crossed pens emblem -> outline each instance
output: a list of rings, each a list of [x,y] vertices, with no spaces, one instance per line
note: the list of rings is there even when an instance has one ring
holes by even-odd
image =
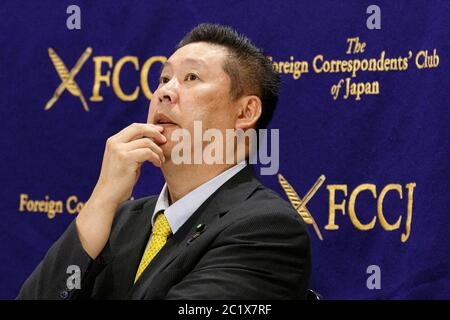
[[[303,198],[303,199],[300,198],[295,190],[284,177],[280,174],[278,174],[278,178],[279,182],[286,194],[293,207],[306,223],[312,225],[316,233],[320,240],[324,240],[318,226],[306,205],[311,199],[324,182],[326,178],[324,175],[321,175]]]
[[[57,55],[55,51],[51,48],[48,49],[49,56],[61,80],[60,84],[55,91],[51,99],[47,103],[44,110],[49,110],[55,103],[66,89],[73,95],[79,97],[83,106],[86,111],[90,111],[82,92],[78,85],[74,79],[84,64],[92,53],[92,48],[88,47],[80,57],[70,72],[68,70],[61,58]]]

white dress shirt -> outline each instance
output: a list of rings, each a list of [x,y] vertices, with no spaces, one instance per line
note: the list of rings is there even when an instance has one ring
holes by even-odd
[[[228,169],[212,179],[201,185],[171,205],[169,205],[169,200],[167,183],[165,183],[159,196],[152,216],[152,227],[153,227],[156,214],[162,210],[164,210],[164,214],[174,235],[177,231],[200,206],[218,189],[226,182],[240,171],[246,166],[246,161],[244,161]]]

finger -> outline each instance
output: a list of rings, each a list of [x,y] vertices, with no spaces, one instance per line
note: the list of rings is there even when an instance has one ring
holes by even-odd
[[[161,143],[165,143],[167,140],[165,136],[161,133],[164,129],[163,127],[151,124],[141,123],[133,123],[124,129],[114,136],[117,140],[117,142],[121,142],[125,143],[139,138],[146,137],[154,138],[157,142]]]
[[[124,144],[124,147],[126,151],[131,151],[136,149],[145,148],[149,148],[153,151],[159,155],[160,158],[164,163],[165,159],[161,147],[159,146],[150,138],[144,137],[146,138],[142,138],[135,140],[129,142]]]
[[[139,163],[144,163],[142,162],[149,161],[153,163],[153,164],[157,166],[161,166],[162,164],[161,160],[157,153],[148,148],[139,148],[141,149],[136,149],[131,151],[128,153],[133,160]]]

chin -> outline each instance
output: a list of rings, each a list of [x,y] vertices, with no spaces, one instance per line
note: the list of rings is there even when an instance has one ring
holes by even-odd
[[[176,129],[180,129],[181,128],[177,125],[173,124],[163,124],[165,125],[158,124],[158,125],[163,127],[164,129],[165,130],[161,133],[169,140],[170,140],[172,134]]]
[[[171,154],[174,144],[174,142],[168,141],[168,142],[160,146],[163,152],[164,156],[166,159],[166,161],[171,158]]]

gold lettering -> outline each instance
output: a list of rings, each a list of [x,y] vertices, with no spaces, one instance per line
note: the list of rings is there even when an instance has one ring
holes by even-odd
[[[136,70],[139,70],[139,65],[138,58],[134,56],[125,56],[119,60],[116,64],[114,68],[112,82],[114,91],[118,97],[120,99],[124,101],[134,101],[137,99],[139,92],[139,87],[136,87],[132,94],[129,95],[125,94],[120,86],[120,73],[122,68],[125,63],[130,62],[133,64]]]
[[[149,100],[151,100],[153,94],[150,89],[149,87],[148,80],[148,74],[151,67],[155,62],[159,62],[163,64],[166,62],[167,58],[163,56],[156,56],[149,58],[144,64],[141,71],[140,77],[142,90],[144,94],[147,98]]]
[[[347,185],[343,185],[337,184],[335,185],[327,185],[327,188],[329,192],[329,218],[328,223],[324,228],[327,230],[338,230],[339,226],[335,224],[335,220],[336,210],[341,210],[343,214],[344,216],[345,214],[345,206],[346,200],[344,199],[341,203],[337,204],[335,201],[335,196],[336,190],[339,190],[344,192],[345,198],[347,195]]]
[[[416,187],[416,183],[413,182],[406,185],[406,189],[408,189],[408,195],[407,212],[407,216],[405,228],[405,232],[401,236],[401,241],[405,243],[408,239],[410,235],[411,230],[412,214],[413,200],[413,196],[414,188]]]
[[[415,63],[417,68],[420,69],[424,68],[425,56],[425,52],[423,49],[422,51],[418,51],[420,52],[416,55]],[[423,58],[422,60],[420,59]]]
[[[362,224],[357,217],[355,210],[355,205],[356,199],[359,193],[365,190],[369,190],[372,194],[375,199],[376,199],[376,186],[372,184],[362,184],[360,185],[354,189],[350,196],[348,208],[349,215],[350,219],[355,227],[360,230],[366,231],[374,228],[376,222],[376,218],[375,216],[369,224]]]
[[[56,201],[50,200],[48,195],[45,196],[45,200],[29,200],[28,194],[20,194],[20,204],[19,211],[36,212],[42,212],[47,213],[47,217],[51,219],[55,217],[56,213],[63,213],[63,205],[61,201]]]
[[[19,211],[21,211],[21,212],[25,211],[27,202],[28,200],[28,194],[20,194],[20,202]]]
[[[352,38],[347,38],[348,47],[346,53],[347,54],[351,54],[353,50],[352,51],[353,44],[357,43],[359,41],[359,37],[356,37]]]
[[[382,190],[379,196],[378,201],[377,210],[378,208],[378,215],[381,226],[387,231],[390,231],[398,229],[400,225],[402,218],[401,214],[400,216],[395,224],[389,224],[385,218],[384,214],[383,213],[383,202],[386,195],[389,191],[394,190],[398,192],[400,199],[402,199],[402,186],[398,184],[387,184]]]
[[[349,96],[354,96],[356,101],[361,100],[361,95],[366,94],[372,94],[374,95],[379,94],[379,83],[378,81],[370,82],[365,82],[353,83],[352,84],[350,76],[345,79],[346,88],[345,89],[345,94],[343,98],[348,100]]]
[[[76,213],[76,208],[72,207],[72,202],[75,202],[75,204],[78,200],[78,198],[74,195],[67,197],[66,205],[66,209],[69,214],[73,214]]]
[[[323,55],[316,55],[313,60],[313,69],[315,73],[321,73],[322,71],[322,67],[317,65],[319,60],[319,62],[323,62]]]
[[[92,96],[90,97],[90,101],[99,102],[103,101],[103,97],[100,95],[100,91],[101,83],[104,82],[108,88],[110,85],[110,75],[112,73],[108,70],[107,74],[102,74],[101,70],[102,68],[102,63],[107,63],[110,69],[112,68],[113,60],[111,56],[98,56],[93,58],[95,66],[95,75]]]

